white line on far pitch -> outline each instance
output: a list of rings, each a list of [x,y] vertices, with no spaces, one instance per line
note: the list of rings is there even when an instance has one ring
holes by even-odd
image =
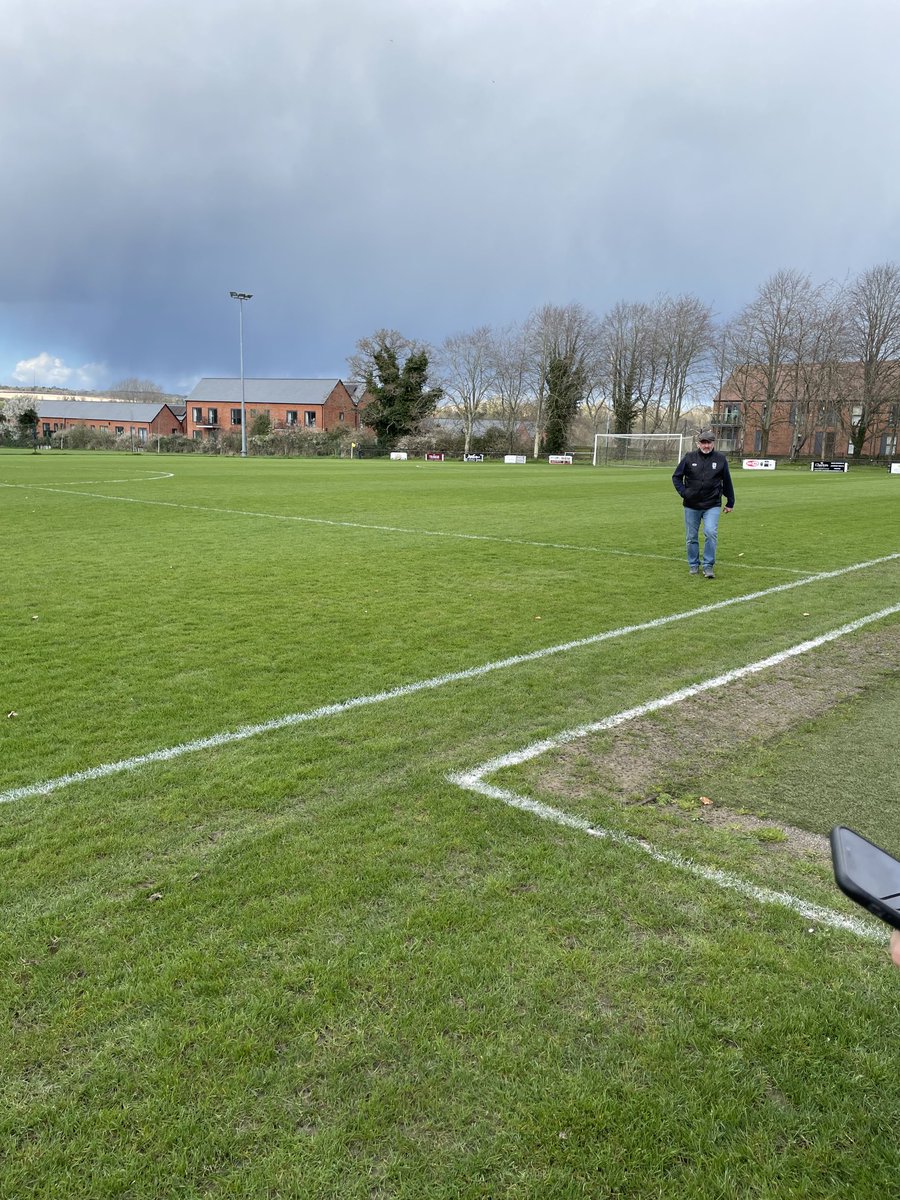
[[[485,777],[503,769],[518,765],[591,734],[613,728],[632,720],[680,703],[701,693],[715,689],[778,665],[885,618],[900,613],[900,603],[885,608],[765,658],[594,722],[576,727],[488,761],[470,770],[449,775],[449,780],[464,789],[493,799],[593,837],[604,838],[647,854],[655,860],[764,903],[789,908],[806,918],[830,927],[849,931],[866,938],[884,940],[885,934],[865,922],[807,902],[793,895],[759,887],[727,872],[702,866],[677,854],[659,850],[649,842],[620,832],[595,826],[581,818],[485,782]]]
[[[304,516],[189,504],[179,502],[99,494],[70,488],[53,487],[41,485],[0,483],[0,487],[4,487],[43,491],[132,504],[147,505],[222,515],[272,519],[280,521],[426,537],[497,543],[557,550],[571,550],[613,556],[681,562],[681,557],[658,554],[574,544],[539,541],[508,537],[385,525]],[[733,560],[719,560],[729,566],[750,570],[808,575],[804,569],[744,563]]]
[[[504,668],[520,665],[639,632],[651,630],[758,599],[900,559],[900,551],[885,556],[795,580],[741,596],[730,598],[678,613],[623,627],[470,668],[395,687],[384,691],[277,718],[110,763],[103,764],[49,780],[13,788],[0,793],[0,804],[52,793],[71,784],[99,779],[159,762],[170,761],[186,754],[235,743],[260,735],[443,686],[451,683],[474,679]]]

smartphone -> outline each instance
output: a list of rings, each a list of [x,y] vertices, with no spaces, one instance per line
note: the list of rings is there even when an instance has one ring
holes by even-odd
[[[900,929],[900,862],[881,848],[848,828],[839,826],[831,830],[830,839],[834,874],[837,885],[846,895],[894,928]]]

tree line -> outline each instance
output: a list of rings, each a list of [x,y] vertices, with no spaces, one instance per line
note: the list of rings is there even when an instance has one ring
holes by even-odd
[[[753,299],[728,321],[717,320],[710,306],[694,295],[660,296],[650,302],[618,302],[600,317],[580,303],[542,305],[521,322],[498,328],[485,325],[448,336],[437,348],[384,328],[360,340],[348,360],[350,380],[364,381],[371,397],[365,421],[385,449],[419,431],[423,423],[444,407],[460,421],[468,454],[479,422],[489,417],[511,449],[527,435],[534,456],[567,450],[576,420],[588,440],[593,433],[673,433],[683,430],[686,412],[711,403],[717,395],[737,401],[738,419],[758,431],[763,456],[775,425],[790,419],[792,458],[804,453],[817,429],[841,427],[859,453],[871,436],[900,424],[900,266],[887,261],[841,283],[815,283],[809,275],[794,269],[778,270],[759,287]],[[12,397],[0,412],[0,429],[34,437],[38,416],[27,398]],[[109,388],[105,395],[134,401],[164,398],[163,390],[151,380],[128,378]]]
[[[761,430],[763,454],[772,428],[790,412],[792,428],[791,457],[801,454],[816,429],[839,424],[860,449],[873,432],[897,421],[900,396],[900,265],[886,263],[866,270],[847,282],[818,284],[800,270],[778,270],[760,286],[754,298],[728,321],[717,321],[710,306],[694,295],[660,296],[651,302],[619,302],[601,317],[578,303],[540,306],[521,323],[497,329],[486,325],[451,335],[435,348],[385,328],[360,341],[348,361],[352,378],[364,380],[372,398],[366,421],[386,447],[411,434],[443,404],[461,421],[468,453],[478,421],[489,417],[513,443],[527,427],[534,456],[565,451],[576,418],[592,432],[637,433],[677,432],[683,428],[685,413],[723,394],[740,401],[741,418]]]

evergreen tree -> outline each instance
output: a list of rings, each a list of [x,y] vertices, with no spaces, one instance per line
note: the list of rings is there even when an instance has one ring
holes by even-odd
[[[586,389],[586,374],[584,366],[570,355],[554,355],[548,364],[546,380],[546,402],[547,408],[545,432],[545,449],[550,454],[561,454],[566,450],[570,428]]]
[[[416,431],[420,422],[433,413],[442,395],[441,388],[428,388],[428,354],[422,349],[411,351],[401,366],[396,346],[383,343],[373,350],[371,365],[366,373],[366,388],[372,398],[364,410],[363,422],[374,431],[379,445],[390,449],[399,439]]]

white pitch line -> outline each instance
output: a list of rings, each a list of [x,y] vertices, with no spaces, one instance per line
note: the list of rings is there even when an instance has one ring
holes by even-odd
[[[629,721],[677,704],[701,693],[723,687],[735,681],[760,672],[854,632],[870,624],[900,612],[900,603],[885,608],[765,658],[594,722],[576,727],[488,761],[472,770],[450,774],[449,780],[462,788],[494,799],[594,837],[606,838],[649,855],[657,861],[683,870],[726,889],[735,891],[764,903],[788,907],[804,917],[832,927],[851,931],[862,937],[884,940],[884,936],[866,923],[809,903],[791,895],[761,888],[726,872],[704,867],[678,855],[658,850],[649,843],[626,834],[594,826],[580,818],[485,782],[485,777],[507,768],[520,764],[591,734],[616,727]]]
[[[900,551],[879,558],[792,581],[738,597],[730,598],[678,613],[623,627],[455,672],[449,673],[303,712],[290,714],[255,724],[110,763],[104,764],[42,782],[16,787],[0,793],[0,804],[52,793],[71,784],[93,780],[132,770],[157,762],[169,761],[186,754],[242,741],[252,737],[424,691],[438,688],[451,683],[474,679],[504,668],[515,666],[644,631],[648,631],[764,597],[840,576],[899,559]]]
[[[518,538],[375,524],[304,516],[189,504],[143,498],[112,496],[68,488],[0,482],[0,487],[42,491],[117,502],[163,507],[221,515],[261,518],[323,526],[458,540],[488,542],[556,550],[571,550],[620,557],[628,557],[671,562],[683,562],[681,557],[600,547],[522,539]],[[728,560],[719,560],[729,566],[750,570],[808,575],[803,569],[745,563]]]
[[[154,472],[153,474],[142,476],[115,479],[81,480],[77,481],[80,485],[87,484],[108,484],[138,482],[155,481],[168,478],[174,478],[174,472]],[[28,483],[16,483],[0,482],[0,486],[12,488],[41,490],[45,491],[66,490],[62,489],[52,488],[47,485],[36,485]],[[119,497],[108,497],[112,499],[119,499]]]
[[[735,892],[763,904],[788,908],[807,920],[832,928],[854,933],[861,938],[881,942],[887,942],[887,934],[879,928],[864,921],[803,900],[799,897],[759,886],[731,873],[715,868],[706,867],[676,853],[663,851],[646,841],[618,831],[595,826],[580,818],[505,790],[482,783],[470,790],[555,823],[595,838],[608,840],[644,854],[661,864],[672,867],[726,890]]]

